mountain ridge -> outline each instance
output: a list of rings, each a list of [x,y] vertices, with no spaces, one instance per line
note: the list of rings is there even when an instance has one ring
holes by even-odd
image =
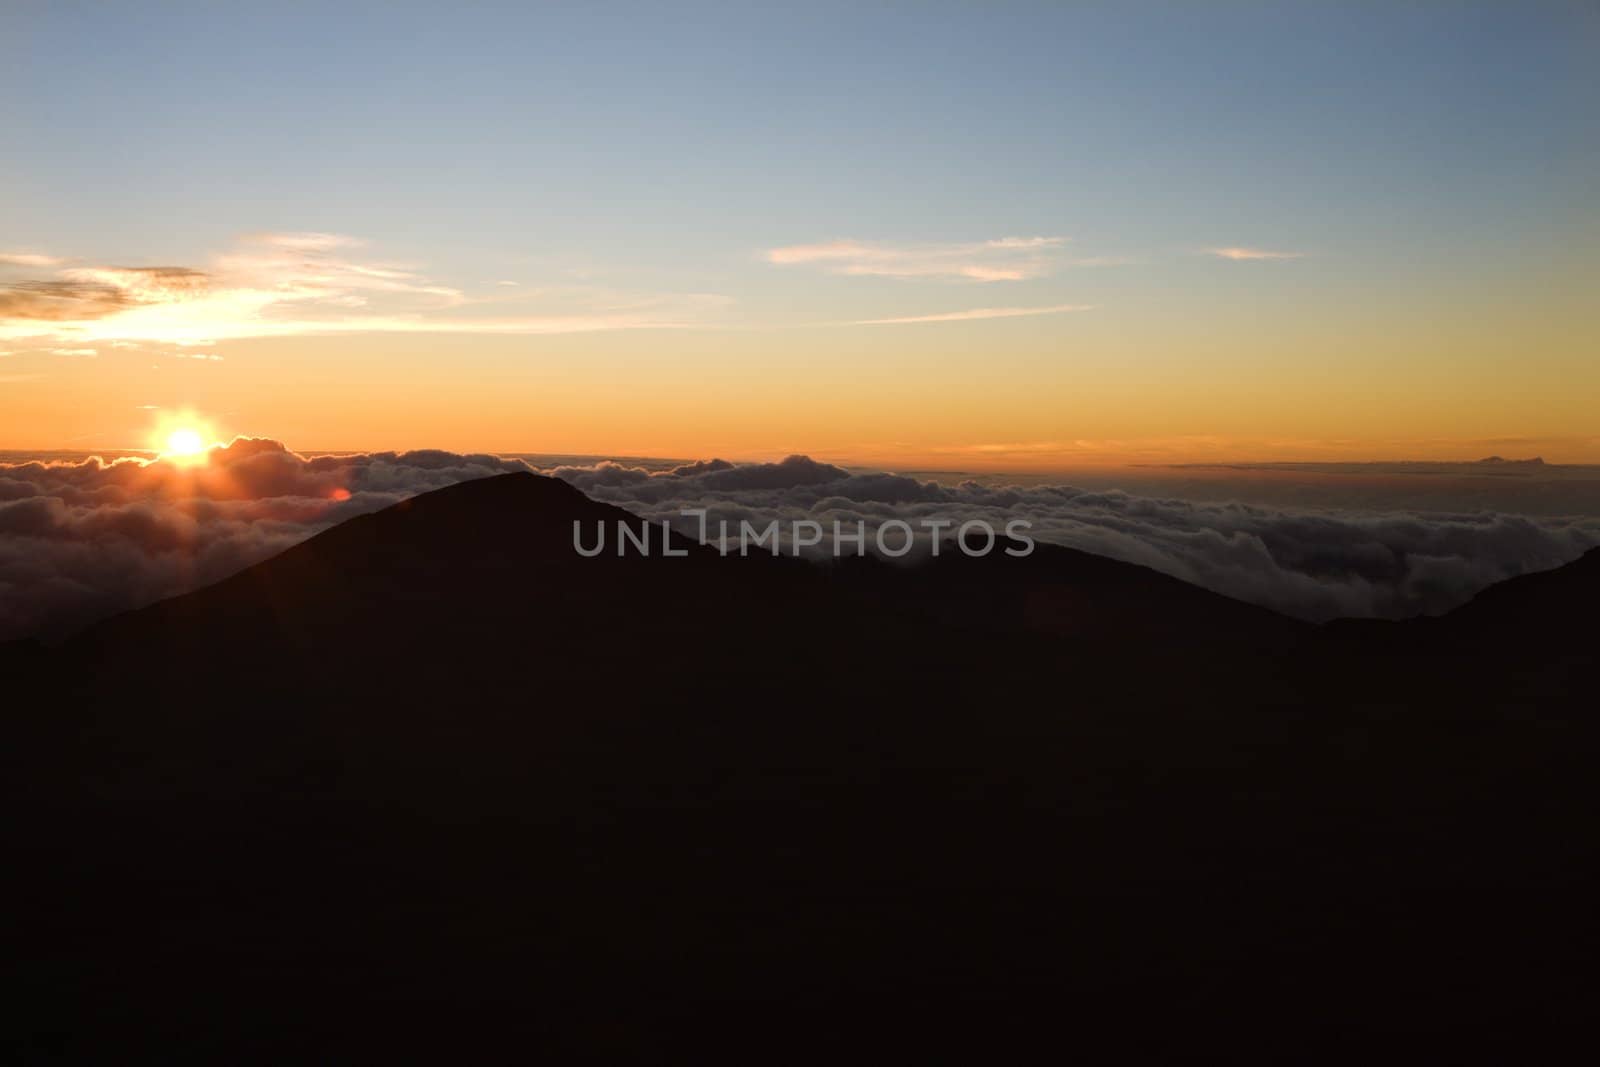
[[[605,524],[609,530],[619,521],[638,531],[645,525],[644,520],[620,507],[595,501],[560,479],[528,472],[515,472],[464,482],[403,500],[382,510],[350,519],[212,586],[121,613],[88,626],[55,644],[62,644],[120,626],[117,620],[233,582],[264,567],[285,566],[274,562],[281,559],[300,560],[308,551],[313,553],[419,508],[428,511],[431,520],[438,509],[457,511],[447,525],[457,528],[433,530],[434,537],[463,538],[463,519],[493,534],[505,519],[509,504],[512,515],[536,516],[542,508],[577,508],[585,512],[585,521]],[[1160,588],[1197,603],[1207,597],[1219,608],[1223,601],[1239,607],[1224,609],[1241,618],[1254,612],[1259,620],[1269,615],[1287,629],[1303,625],[1290,616],[1219,593],[1215,593],[1138,564],[1129,563],[1062,546],[1038,544],[1034,552],[1052,557],[1058,571],[1072,566],[1089,573],[1092,584],[1114,585],[1119,581]],[[522,546],[533,550],[522,562],[563,562],[584,564],[572,547],[571,530],[538,523],[529,528],[540,536]],[[674,531],[671,544],[675,551],[688,551],[704,557],[716,551]],[[1335,627],[1368,626],[1367,620],[1338,619],[1322,625]],[[872,560],[863,564],[849,556],[832,565],[878,567],[883,561]],[[895,565],[897,571],[915,571],[918,566],[939,566],[938,560],[923,560],[911,565]],[[1493,584],[1473,598],[1474,602],[1505,584],[1519,582],[1521,576]],[[521,497],[503,490],[511,484],[529,489]],[[1579,561],[1541,573],[1564,574]],[[941,558],[954,556],[954,541],[949,541]],[[651,525],[646,536],[660,539],[659,526]],[[1600,550],[1590,549],[1583,558],[1600,558]],[[450,544],[445,551],[458,551],[471,546]],[[1445,614],[1460,617],[1466,605]],[[463,515],[475,508],[492,514]],[[758,550],[749,558],[765,558],[764,550]],[[990,568],[990,576],[1006,573]],[[1393,620],[1402,625],[1416,620]],[[412,548],[423,549],[420,541]]]

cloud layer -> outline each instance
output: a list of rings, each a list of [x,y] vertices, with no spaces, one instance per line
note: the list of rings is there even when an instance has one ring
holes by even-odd
[[[706,507],[711,523],[749,521],[813,519],[831,531],[834,519],[851,528],[858,519],[871,528],[891,518],[987,519],[997,530],[1013,517],[1030,520],[1034,538],[1151,567],[1195,584],[1295,616],[1318,621],[1344,616],[1398,617],[1449,610],[1493,582],[1568,562],[1600,543],[1600,518],[1540,519],[1490,512],[1434,513],[1286,510],[1231,503],[1206,503],[1062,486],[996,487],[970,482],[951,487],[891,474],[854,473],[797,456],[778,464],[708,467],[660,473],[614,466],[558,469],[554,472],[590,494],[655,518],[674,519],[681,508]]]
[[[681,509],[706,508],[713,533],[719,523],[806,520],[872,528],[890,519],[986,519],[999,530],[1010,519],[1028,519],[1035,538],[1141,564],[1217,591],[1315,621],[1346,615],[1395,617],[1448,610],[1496,580],[1565,563],[1600,543],[1600,518],[1538,519],[1492,512],[1306,511],[1164,498],[1063,486],[942,485],[891,474],[854,472],[799,456],[778,463],[735,464],[717,459],[664,470],[604,463],[547,469],[591,495],[696,533],[697,521],[680,516]],[[209,584],[347,518],[456,481],[537,468],[520,459],[431,451],[304,457],[268,440],[239,439],[196,469],[136,460],[0,464],[0,638],[63,634],[100,617]]]

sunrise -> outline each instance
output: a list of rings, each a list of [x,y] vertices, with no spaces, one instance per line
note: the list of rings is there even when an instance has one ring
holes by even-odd
[[[0,665],[21,802],[11,820],[26,929],[7,932],[29,986],[16,1061],[104,1062],[110,1056],[427,1061],[504,1055],[587,1061],[993,1062],[1043,1047],[1088,1062],[1532,1059],[1594,1000],[1585,887],[1574,873],[1593,833],[1592,606],[1600,588],[1600,127],[1600,14],[1591,3],[1203,3],[426,5],[0,4]]]

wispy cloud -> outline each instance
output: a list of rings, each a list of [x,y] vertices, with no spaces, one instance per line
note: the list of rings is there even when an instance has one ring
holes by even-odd
[[[849,325],[889,325],[965,321],[1055,314],[1091,310],[1093,305],[1064,304],[1040,307],[982,308],[925,315],[859,320]]]
[[[866,242],[849,239],[774,248],[765,253],[768,262],[781,266],[811,266],[842,275],[900,278],[934,278],[978,282],[1017,281],[1040,277],[1056,267],[1056,255],[1067,238],[1050,236],[1028,237],[1006,237],[980,242],[936,244],[899,244]]]
[[[285,233],[281,232],[267,232],[248,235],[246,240],[252,243],[291,251],[306,252],[326,252],[334,249],[359,247],[365,243],[361,239],[345,235],[316,232]]]
[[[1214,435],[1180,435],[1178,436],[1108,439],[1038,440],[1001,442],[978,442],[929,447],[927,451],[937,454],[963,455],[972,458],[1034,457],[1051,456],[1067,462],[1076,462],[1114,459],[1125,462],[1130,457],[1145,459],[1193,454],[1228,447],[1230,439]]]
[[[1277,251],[1246,247],[1234,247],[1210,248],[1209,254],[1219,258],[1235,261],[1280,260],[1301,258],[1305,253],[1288,251]]]
[[[0,252],[0,266],[7,266],[33,268],[49,267],[58,265],[64,262],[60,258],[41,254],[24,252]]]
[[[414,265],[376,259],[363,254],[364,243],[348,236],[322,233],[268,233],[251,235],[201,269],[183,266],[82,266],[55,270],[53,276],[0,284],[0,338],[64,343],[109,342],[204,346],[239,338],[370,332],[541,334],[704,326],[708,312],[727,299],[699,294],[634,294],[626,300],[570,289],[541,315],[506,308],[496,317],[457,288],[428,278]]]

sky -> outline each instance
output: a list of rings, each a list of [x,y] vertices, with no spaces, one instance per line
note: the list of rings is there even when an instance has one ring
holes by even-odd
[[[791,453],[900,469],[1041,470],[1121,463],[1476,458],[1489,454],[1600,462],[1600,318],[1592,308],[1600,261],[1600,11],[1593,4],[677,5],[418,5],[110,6],[5,1],[0,17],[0,449],[143,448],[180,423],[214,436],[266,435],[298,449],[407,449],[773,459]]]

